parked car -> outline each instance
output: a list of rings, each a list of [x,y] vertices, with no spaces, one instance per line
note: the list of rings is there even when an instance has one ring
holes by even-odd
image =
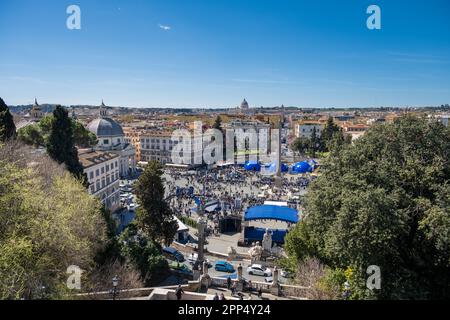
[[[292,278],[292,274],[288,271],[281,269],[280,272],[281,277],[286,278]]]
[[[177,262],[174,261],[169,264],[169,268],[176,271],[189,275],[192,275],[193,272],[184,264],[179,264],[181,263]]]
[[[265,279],[264,279],[266,283],[272,283],[273,281],[273,277],[271,276],[269,277],[265,277]]]
[[[185,260],[185,259],[182,253],[181,253],[177,250],[174,248],[170,247],[167,247],[163,248],[163,253],[168,259],[177,261],[178,262],[184,262]]]
[[[198,254],[196,253],[192,253],[187,257],[187,261],[192,265],[193,265],[197,262],[198,256]],[[212,265],[208,259],[206,259],[207,264],[208,268],[212,267]]]
[[[268,268],[264,268],[262,265],[258,264],[253,264],[247,268],[247,273],[251,275],[256,275],[261,276],[268,277],[272,276],[272,271]]]
[[[225,261],[217,261],[215,265],[215,270],[218,271],[226,272],[230,273],[234,273],[235,271],[234,266],[229,263]]]

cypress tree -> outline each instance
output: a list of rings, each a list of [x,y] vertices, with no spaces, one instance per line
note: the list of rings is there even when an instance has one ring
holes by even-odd
[[[11,114],[9,109],[1,97],[0,100],[0,141],[5,141],[14,137],[15,137],[16,133],[16,128],[13,120],[13,116]]]
[[[163,172],[161,164],[157,161],[150,161],[145,168],[135,187],[137,199],[140,206],[137,211],[136,221],[138,226],[154,241],[164,241],[166,245],[170,245],[177,231],[178,225],[174,219],[173,213],[168,204],[164,199],[165,194],[165,190],[162,178]]]
[[[57,105],[53,113],[53,120],[51,124],[51,129],[47,144],[47,151],[51,158],[55,160],[56,162],[65,164],[67,169],[77,178],[82,179],[86,182],[87,180],[83,172],[83,168],[79,160],[77,150],[74,143],[74,137],[72,123],[65,108],[60,105]]]

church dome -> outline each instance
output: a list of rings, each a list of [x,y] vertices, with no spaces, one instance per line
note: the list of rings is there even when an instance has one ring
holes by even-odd
[[[113,119],[105,117],[101,117],[103,118],[98,118],[90,122],[87,126],[88,130],[93,133],[98,137],[124,136],[124,133],[122,127],[115,121]]]
[[[240,108],[243,109],[248,109],[249,107],[248,103],[245,98],[241,104]]]

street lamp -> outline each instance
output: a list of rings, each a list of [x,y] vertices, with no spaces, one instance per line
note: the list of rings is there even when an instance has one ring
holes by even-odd
[[[119,281],[118,276],[117,278],[117,274],[112,280],[113,288],[113,300],[117,299],[116,298],[117,293],[117,289]]]

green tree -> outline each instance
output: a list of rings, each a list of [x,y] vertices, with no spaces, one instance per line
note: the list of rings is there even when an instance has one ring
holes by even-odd
[[[0,99],[0,141],[5,141],[12,138],[16,135],[16,128],[13,120],[13,116],[11,114],[9,109],[1,97]]]
[[[38,124],[31,124],[19,129],[17,132],[18,139],[26,144],[37,147],[44,146],[45,144],[44,136],[40,127]]]
[[[342,130],[334,121],[332,116],[329,116],[329,117],[321,134],[322,146],[324,151],[330,151],[335,147],[339,147],[343,145],[344,143],[344,138]]]
[[[98,142],[98,140],[95,134],[86,129],[80,122],[73,120],[72,119],[72,124],[74,135],[74,141],[75,145],[80,147],[83,148],[88,148],[96,146]]]
[[[312,132],[311,137],[309,140],[310,143],[309,148],[311,156],[311,157],[315,158],[316,156],[316,152],[319,150],[320,146],[320,137],[317,136],[317,132],[315,127],[313,127],[313,131]]]
[[[306,154],[310,146],[310,142],[309,139],[301,137],[297,137],[291,144],[291,149],[295,152],[300,153],[298,154],[302,155]]]
[[[168,265],[167,261],[161,253],[161,246],[157,243],[151,240],[146,236],[137,232],[137,228],[133,225],[130,225],[120,236],[119,241],[121,248],[121,253],[123,257],[135,265],[140,272],[143,280],[147,285],[151,285],[155,283],[155,280],[159,279],[168,272]]]
[[[351,145],[333,153],[324,161],[319,178],[313,183],[307,195],[305,207],[306,216],[286,238],[286,247],[290,258],[299,261],[308,256],[314,256],[333,269],[349,270],[348,277],[354,298],[411,299],[450,298],[450,157],[450,130],[439,123],[407,115],[398,119],[392,124],[386,124],[374,127]],[[381,290],[370,290],[366,288],[366,270],[371,265],[379,266],[382,274]]]
[[[0,299],[55,299],[68,298],[70,294],[66,286],[67,275],[66,271],[69,265],[77,265],[87,273],[93,269],[96,252],[104,246],[106,227],[100,213],[100,201],[87,193],[80,183],[45,154],[35,153],[33,149],[15,142],[0,146]]]
[[[213,127],[215,129],[222,131],[222,120],[220,116],[221,115],[218,115],[215,120]]]
[[[83,168],[80,162],[79,162],[77,150],[74,143],[73,129],[71,120],[68,116],[67,110],[63,106],[57,105],[53,113],[54,118],[51,123],[51,127],[49,137],[47,143],[47,151],[51,158],[60,164],[64,163],[69,171],[76,177],[85,181],[86,182],[87,180],[83,172]]]
[[[138,208],[136,218],[137,224],[152,241],[164,241],[166,245],[170,245],[177,231],[178,226],[170,207],[164,199],[165,195],[165,190],[162,178],[162,165],[157,161],[150,161],[145,168],[136,185],[136,194],[140,207]]]
[[[54,118],[53,114],[44,116],[37,124],[28,125],[18,130],[18,136],[24,143],[35,146],[45,146],[48,141],[51,131]],[[94,147],[98,141],[96,135],[87,130],[81,123],[71,118],[72,132],[73,130],[73,137],[75,145],[79,147],[84,148]]]

